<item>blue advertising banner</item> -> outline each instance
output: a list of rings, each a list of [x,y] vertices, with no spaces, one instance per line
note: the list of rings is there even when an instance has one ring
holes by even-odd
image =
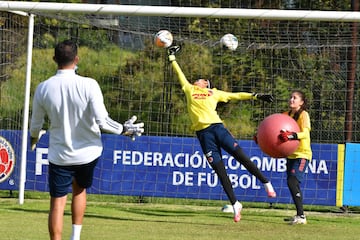
[[[356,143],[346,143],[345,157],[346,159],[344,166],[344,170],[345,174],[344,175],[343,204],[350,206],[360,206],[360,187],[359,183],[360,169],[360,163],[359,159],[360,155],[360,144]]]
[[[181,198],[227,200],[218,179],[207,162],[203,154],[196,138],[186,137],[166,137],[142,136],[133,141],[129,137],[107,134],[103,134],[104,151],[96,168],[93,185],[88,192],[94,194],[105,194]],[[277,199],[268,199],[263,185],[231,156],[223,151],[223,159],[227,168],[228,174],[238,199],[244,201],[283,203],[292,203],[286,181],[286,159],[266,156],[253,141],[240,140],[239,143],[250,158],[271,181],[277,193]],[[312,144],[313,157],[302,185],[305,204],[327,205],[331,206],[336,204],[337,154],[337,144]],[[26,190],[43,191],[48,191],[47,180],[47,170],[48,166],[47,153],[48,133],[40,141],[36,150],[27,152]],[[21,131],[0,131],[0,135],[7,139],[15,150],[16,160],[15,168],[10,177],[0,183],[0,189],[17,190],[19,183],[20,163]]]

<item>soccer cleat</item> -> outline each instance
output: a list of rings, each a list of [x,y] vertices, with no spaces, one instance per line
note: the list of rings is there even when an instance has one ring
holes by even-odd
[[[266,191],[269,198],[274,198],[276,197],[276,193],[275,190],[274,190],[272,185],[271,182],[267,182],[269,183],[265,183],[264,186]]]
[[[291,220],[289,224],[292,225],[303,224],[307,224],[307,221],[305,215],[301,215],[301,216],[296,215],[296,217],[295,215],[292,221]]]
[[[234,213],[234,222],[239,222],[241,219],[242,204],[240,202],[236,201],[237,202],[233,205]]]

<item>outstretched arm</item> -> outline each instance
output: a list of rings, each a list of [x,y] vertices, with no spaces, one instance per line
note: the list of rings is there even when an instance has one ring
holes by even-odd
[[[137,123],[134,122],[137,120],[137,116],[133,116],[123,124],[121,124],[113,120],[109,117],[99,120],[97,120],[97,123],[102,131],[105,132],[115,134],[120,134],[131,137],[134,141],[136,136],[141,136],[144,131],[144,124],[143,122]]]
[[[180,51],[180,47],[178,46],[173,46],[168,49],[168,58],[172,67],[174,70],[177,76],[182,87],[185,85],[190,84],[187,79],[176,60],[175,54],[179,51]]]
[[[230,100],[259,100],[267,102],[273,102],[274,99],[272,95],[266,94],[257,93],[241,92],[235,92],[235,93],[218,90],[219,93],[221,93],[219,100],[225,102],[229,101]]]
[[[180,67],[176,61],[177,60],[173,60],[172,62],[171,60],[171,64],[176,74],[181,85],[182,86],[187,85],[185,84],[190,84],[187,79],[183,72],[182,71]]]
[[[138,117],[133,116],[123,124],[120,123],[110,118],[108,113],[104,104],[103,97],[99,84],[95,81],[93,81],[92,94],[90,106],[95,116],[95,120],[102,132],[110,133],[115,134],[129,136],[134,140],[135,136],[140,136],[144,131],[144,123],[140,122],[141,123],[135,123]]]
[[[252,94],[254,99],[257,100],[259,100],[267,102],[272,102],[274,101],[274,97],[272,95],[268,94],[256,93],[254,93]]]

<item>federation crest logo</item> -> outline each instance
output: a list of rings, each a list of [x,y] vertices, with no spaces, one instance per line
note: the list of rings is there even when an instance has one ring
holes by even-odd
[[[15,153],[10,143],[4,138],[0,136],[0,183],[6,180],[11,174],[14,168],[15,164]]]

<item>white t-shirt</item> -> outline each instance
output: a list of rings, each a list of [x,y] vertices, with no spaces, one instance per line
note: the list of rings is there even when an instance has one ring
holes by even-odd
[[[103,96],[99,85],[94,79],[81,76],[76,74],[74,70],[67,70],[58,70],[56,74],[47,80],[39,84],[34,95],[30,128],[30,133],[32,137],[37,137],[43,126],[45,116],[47,115],[50,121],[50,126],[49,130],[50,136],[49,144],[48,159],[51,163],[64,166],[85,164],[94,160],[100,156],[103,149],[100,129],[104,128],[109,132],[117,134],[122,134],[123,126],[119,123],[110,119],[103,101]]]

